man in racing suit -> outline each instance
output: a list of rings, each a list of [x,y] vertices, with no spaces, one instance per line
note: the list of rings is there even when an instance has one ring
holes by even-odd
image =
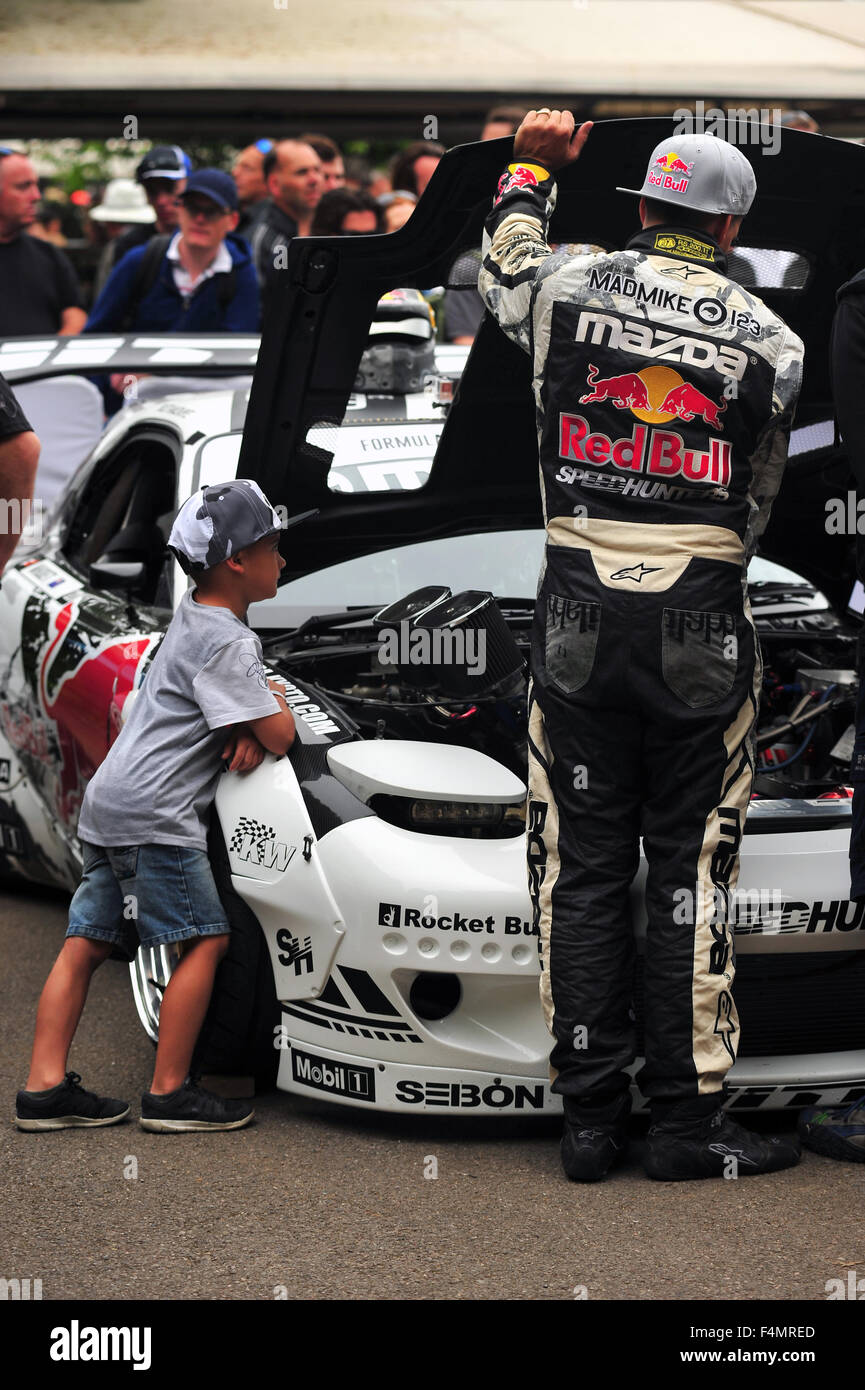
[[[803,344],[765,304],[725,278],[726,253],[754,196],[756,181],[746,157],[718,137],[678,136],[655,148],[640,195],[641,230],[621,252],[573,257],[550,251],[545,234],[555,198],[553,171],[578,157],[591,123],[575,132],[572,113],[541,110],[525,117],[487,225],[479,290],[502,329],[532,356],[547,544],[533,631],[529,737],[530,789],[527,830],[529,876],[541,946],[541,997],[552,1038],[553,1088],[564,1100],[563,1165],[570,1179],[597,1180],[625,1153],[630,1075],[638,1049],[631,1006],[635,952],[628,898],[642,839],[648,867],[644,988],[645,1064],[637,1079],[653,1110],[645,1165],[651,1177],[669,1179],[765,1172],[798,1162],[799,1144],[755,1135],[735,1125],[721,1108],[725,1075],[735,1058],[740,1028],[731,992],[735,959],[728,909],[753,774],[752,735],[762,672],[746,591],[746,567],[780,484],[801,376]]]

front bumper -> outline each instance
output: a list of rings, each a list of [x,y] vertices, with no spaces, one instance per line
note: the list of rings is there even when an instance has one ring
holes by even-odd
[[[552,1094],[547,1076],[502,1074],[372,1060],[362,1055],[334,1051],[290,1036],[292,1019],[285,1014],[277,1088],[300,1095],[356,1107],[404,1114],[541,1116],[562,1113],[561,1097]],[[737,1062],[728,1075],[727,1109],[773,1111],[845,1104],[865,1094],[865,1049],[858,1051],[752,1059]],[[633,1096],[635,1113],[647,1112],[647,1104],[635,1086]]]

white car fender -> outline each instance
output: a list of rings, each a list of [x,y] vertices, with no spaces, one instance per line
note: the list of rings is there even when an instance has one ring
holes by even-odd
[[[321,994],[345,931],[344,919],[323,874],[317,850],[317,840],[295,773],[288,759],[268,755],[259,767],[245,774],[225,773],[221,778],[214,801],[226,844],[234,889],[248,904],[260,922],[271,954],[277,998],[281,1001],[311,999]]]

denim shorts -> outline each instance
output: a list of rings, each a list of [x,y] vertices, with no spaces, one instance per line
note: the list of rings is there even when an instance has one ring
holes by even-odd
[[[222,935],[230,932],[230,924],[216,888],[207,852],[197,848],[156,844],[116,847],[104,847],[83,841],[83,876],[70,904],[67,936],[79,936],[110,943],[116,948],[113,954],[131,962],[140,946],[155,947],[198,937]]]

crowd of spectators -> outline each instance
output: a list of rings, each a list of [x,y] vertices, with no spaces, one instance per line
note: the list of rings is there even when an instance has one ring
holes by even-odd
[[[109,180],[81,228],[92,251],[90,276],[77,275],[67,253],[70,207],[42,194],[35,169],[26,154],[0,145],[0,337],[126,331],[245,332],[258,331],[286,263],[290,241],[311,235],[369,235],[395,232],[408,221],[446,149],[434,139],[413,141],[396,154],[386,172],[355,156],[345,157],[336,142],[324,134],[305,132],[288,138],[260,138],[239,151],[230,170],[196,168],[180,146],[156,145],[142,157],[134,177]],[[483,312],[478,294],[470,289],[448,290],[443,303],[443,337],[452,342],[471,343]],[[513,134],[525,113],[519,105],[498,105],[487,114],[479,138],[496,139]],[[467,251],[457,265],[456,281],[470,283],[477,269],[478,251]],[[781,123],[816,133],[817,123],[806,112],[788,111]],[[90,196],[82,189],[70,201],[88,202]]]
[[[230,171],[213,168],[193,169],[189,156],[178,146],[156,145],[143,156],[133,177],[109,180],[92,206],[72,208],[42,194],[34,165],[24,152],[0,146],[0,337],[133,331],[246,332],[259,330],[293,238],[314,235],[365,235],[395,232],[407,222],[446,149],[434,140],[418,140],[397,152],[386,172],[355,156],[345,158],[337,143],[324,133],[304,132],[288,139],[260,138],[239,151]],[[524,114],[522,107],[500,106],[488,113],[480,138],[512,135]],[[89,248],[90,275],[76,275],[71,256],[67,217],[74,212],[85,215],[75,244]],[[475,319],[458,315],[450,338],[465,341]],[[72,201],[90,202],[84,189]]]

